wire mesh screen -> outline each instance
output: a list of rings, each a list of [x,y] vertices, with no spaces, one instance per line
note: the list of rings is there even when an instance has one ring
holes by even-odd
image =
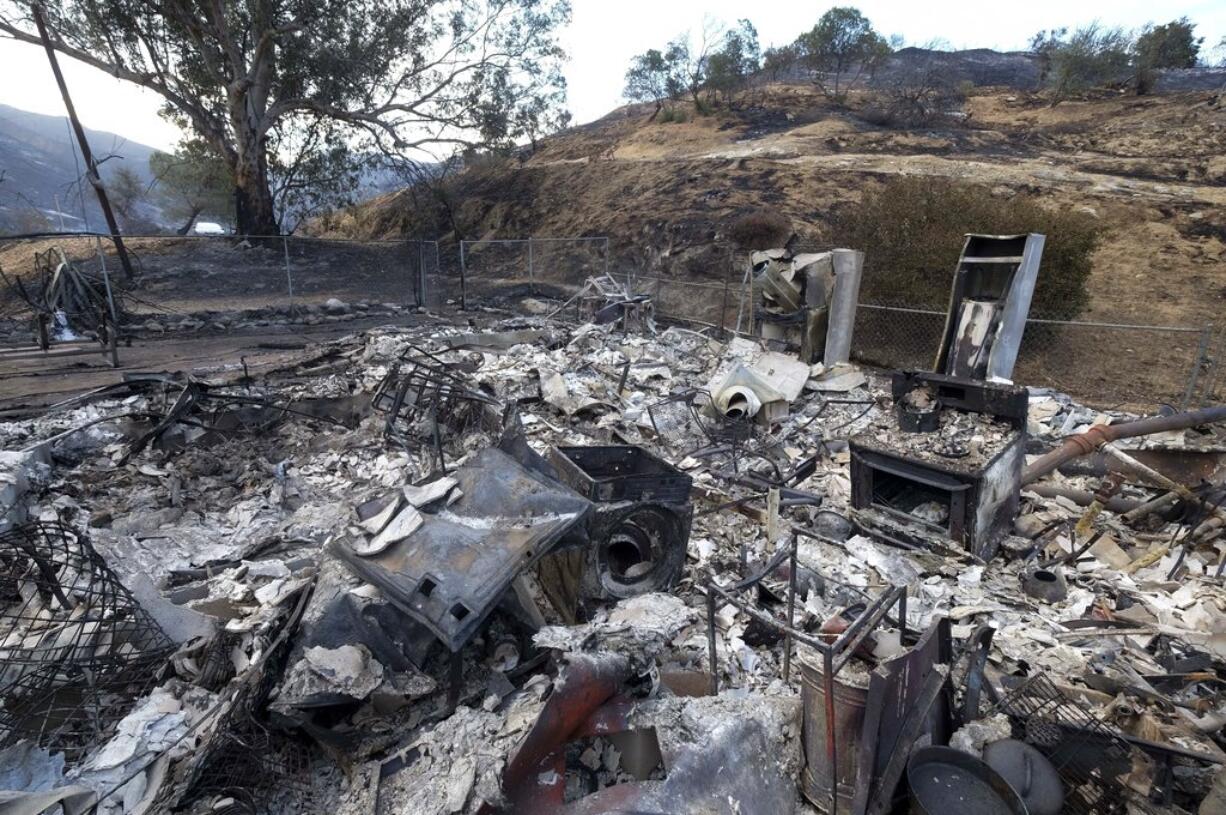
[[[1031,319],[1027,324],[1014,374],[1015,380],[1029,385],[1052,387],[1102,402],[1125,404],[1158,403],[1180,406],[1184,404],[1192,370],[1199,364],[1198,351],[1201,329],[1192,327],[1127,326],[1086,322],[1062,322]],[[1100,364],[1108,357],[1123,364]]]
[[[12,280],[33,281],[38,273],[37,258],[55,249],[86,276],[97,277],[104,265],[109,275],[117,307],[126,324],[139,326],[167,315],[183,318],[193,314],[208,320],[209,313],[260,312],[266,317],[289,317],[291,306],[317,308],[333,297],[349,304],[414,306],[453,297],[439,268],[439,248],[434,240],[349,240],[300,237],[180,236],[124,236],[136,280],[128,280],[122,271],[113,243],[105,238],[64,236],[0,241],[0,267]],[[6,333],[8,320],[23,310],[20,295],[0,285],[0,334]]]
[[[633,280],[637,291],[652,294],[656,315],[665,320],[730,330],[735,328],[737,315],[739,288],[716,281],[682,279],[659,276],[638,276]]]
[[[460,288],[458,278],[453,269],[444,269],[444,257],[436,240],[418,240],[409,242],[414,245],[411,250],[417,254],[417,266],[421,274],[421,296],[418,304],[430,309],[437,310],[449,304],[457,304],[460,297]],[[454,267],[455,260],[454,255],[449,255],[448,259]]]
[[[1031,678],[1001,701],[997,710],[1006,714],[1012,722],[1015,737],[1033,746],[1051,761],[1060,775],[1065,787],[1064,812],[1079,815],[1122,815],[1130,809],[1148,811],[1143,802],[1132,796],[1120,779],[1133,770],[1133,750],[1130,745],[1074,701],[1061,692],[1045,675],[1040,674]]]
[[[280,238],[253,239],[245,240],[223,237],[125,237],[124,241],[140,281],[138,286],[125,286],[113,245],[103,242],[107,263],[113,279],[120,279],[120,287],[128,291],[133,313],[154,316],[165,311],[180,314],[284,307],[289,302],[283,243]]]
[[[702,413],[711,400],[704,390],[693,389],[676,394],[647,406],[647,416],[659,446],[670,454],[696,449],[708,443],[710,439]]]
[[[267,653],[262,664],[250,670],[208,740],[192,757],[190,771],[183,788],[181,803],[211,799],[208,811],[232,815],[257,815],[276,812],[313,811],[314,794],[311,751],[307,743],[267,725],[264,710],[272,690],[280,680],[293,643],[291,636],[300,618],[293,612],[281,625],[281,630],[271,642],[263,641],[258,649]],[[215,641],[214,647],[224,655],[234,643],[224,635]],[[166,810],[176,809],[172,801],[162,801]]]
[[[7,745],[24,738],[65,754],[71,762],[108,737],[132,705],[158,682],[159,669],[174,649],[172,642],[122,585],[83,535],[59,523],[35,523],[14,528],[0,535],[0,597],[4,605],[0,620],[0,743]]]
[[[563,300],[578,292],[588,278],[597,277],[609,271],[609,245],[606,237],[527,238],[462,241],[461,252],[465,296],[469,303],[486,302],[529,296],[538,296]]]
[[[1202,365],[1200,345],[1204,329],[1195,327],[1134,325],[1090,322],[1069,322],[1033,318],[1028,320],[1012,378],[1028,386],[1054,388],[1093,403],[1142,407],[1158,404],[1182,405],[1187,401],[1192,372]],[[943,311],[861,303],[857,311],[852,353],[854,361],[885,368],[931,369],[940,346],[946,317]]]
[[[884,368],[917,369],[926,370],[931,368],[939,349],[945,321],[945,312],[887,307],[861,303],[857,309],[852,346],[852,356],[855,361]]]
[[[1199,403],[1206,406],[1226,403],[1226,328],[1219,332],[1217,339],[1210,344],[1211,349],[1202,362],[1202,369],[1199,373]]]

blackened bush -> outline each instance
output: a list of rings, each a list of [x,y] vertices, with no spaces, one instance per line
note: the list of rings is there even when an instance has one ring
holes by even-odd
[[[1049,210],[1020,195],[1009,198],[994,197],[986,187],[929,177],[899,177],[866,194],[861,201],[841,208],[834,213],[828,236],[830,244],[865,251],[865,268],[861,291],[861,302],[944,310],[948,303],[952,276],[967,233],[998,234],[1044,233],[1046,241],[1031,310],[1032,316],[1054,319],[1073,319],[1088,304],[1087,282],[1091,272],[1091,257],[1101,238],[1101,228],[1093,216],[1065,208]]]
[[[738,217],[728,226],[728,235],[740,249],[754,251],[782,247],[792,235],[792,225],[789,219],[776,211],[768,210],[755,210]]]

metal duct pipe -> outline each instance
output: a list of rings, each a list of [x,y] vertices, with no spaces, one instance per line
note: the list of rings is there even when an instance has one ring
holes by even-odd
[[[824,365],[829,368],[837,364],[849,362],[864,261],[864,252],[847,249],[833,249],[832,260],[835,279],[829,313],[829,320],[823,358]]]
[[[1066,462],[1078,457],[1089,454],[1103,445],[1118,440],[1226,421],[1226,405],[1165,416],[1156,416],[1116,425],[1095,425],[1084,433],[1067,437],[1060,446],[1031,463],[1023,470],[1022,483],[1026,484],[1052,472]]]
[[[1079,489],[1056,484],[1036,484],[1026,487],[1026,491],[1047,498],[1064,497],[1085,508],[1094,502],[1095,496],[1092,491]],[[1141,502],[1136,499],[1115,496],[1108,499],[1105,508],[1113,513],[1122,514],[1141,506]]]

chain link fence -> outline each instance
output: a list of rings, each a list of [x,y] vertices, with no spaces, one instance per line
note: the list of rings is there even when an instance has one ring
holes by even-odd
[[[437,242],[426,240],[339,240],[295,236],[245,239],[232,236],[125,236],[139,283],[126,282],[110,240],[87,235],[0,240],[0,266],[10,278],[33,279],[34,255],[55,246],[84,271],[98,273],[105,265],[123,309],[137,321],[164,313],[319,311],[332,297],[350,304],[424,306],[435,309],[535,297],[563,302],[578,292],[589,278],[610,275],[632,292],[651,294],[657,319],[730,333],[751,331],[756,297],[745,254],[729,254],[724,262],[634,262],[613,258],[609,239],[603,236],[465,241],[444,259]],[[1016,382],[1063,391],[1091,404],[1146,406],[1169,404],[1179,407],[1222,402],[1226,396],[1226,331],[1200,325],[1139,325],[1126,322],[1045,319],[1032,310],[1015,369]],[[884,368],[931,369],[944,330],[946,289],[917,304],[863,299],[857,313],[852,355],[856,362]],[[13,291],[0,291],[0,337],[29,331],[10,318],[20,304]]]
[[[579,292],[588,278],[610,274],[609,238],[601,236],[589,237],[546,237],[542,238],[463,240],[459,246],[461,305],[465,307],[478,303],[500,301],[518,297],[538,295],[564,300]]]
[[[347,303],[390,304],[400,307],[429,305],[445,291],[437,241],[420,240],[349,240],[302,237],[170,236],[123,236],[135,277],[128,281],[109,237],[56,235],[44,237],[0,240],[0,267],[10,279],[34,285],[36,254],[54,247],[83,272],[96,276],[105,268],[125,312],[135,317],[167,313],[190,314],[268,310],[286,311],[317,308],[333,298]],[[20,296],[7,288],[0,293],[0,319],[21,308]]]
[[[1207,336],[1205,346],[1206,352],[1201,356],[1199,369],[1194,376],[1193,389],[1193,399],[1201,405],[1208,406],[1226,403],[1226,327],[1218,330],[1216,336]]]
[[[1065,321],[1034,318],[1028,320],[1012,378],[1018,383],[1066,392],[1100,406],[1165,404],[1183,408],[1208,398],[1196,385],[1203,374],[1207,340],[1213,330],[1208,326],[1159,326],[1087,321]],[[934,364],[944,331],[946,313],[942,311],[863,303],[858,306],[852,356],[855,361],[879,367],[931,369]]]

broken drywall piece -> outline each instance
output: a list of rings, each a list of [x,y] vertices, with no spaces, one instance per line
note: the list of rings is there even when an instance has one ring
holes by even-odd
[[[789,403],[795,401],[800,395],[809,377],[810,366],[791,355],[767,351],[757,358],[750,367],[757,374]]]
[[[1011,737],[1012,728],[1009,718],[1002,713],[996,713],[985,718],[969,722],[952,734],[949,746],[981,759],[985,745]]]
[[[66,759],[62,753],[54,754],[30,741],[22,740],[0,749],[0,791],[27,792],[41,792],[50,790],[62,784]],[[5,804],[0,800],[0,811],[5,811]]]
[[[47,479],[50,473],[49,456],[45,451],[0,451],[0,533],[27,520],[26,504],[22,500],[33,483]]]
[[[451,477],[445,476],[420,486],[406,485],[403,489],[404,496],[409,503],[415,507],[421,509],[447,496],[450,491],[458,485],[458,481]]]
[[[783,394],[764,377],[753,369],[738,363],[712,392],[712,403],[717,411],[732,419],[754,419],[763,424],[770,424],[786,416],[788,403]]]
[[[377,535],[385,529],[400,507],[401,503],[401,495],[397,493],[391,493],[358,506],[359,526],[370,535]]]
[[[350,542],[350,546],[355,553],[364,557],[368,557],[380,554],[390,546],[403,540],[415,532],[423,524],[423,519],[418,509],[410,504],[405,506],[387,526],[380,533],[369,540],[360,538]]]
[[[117,815],[145,808],[156,797],[165,778],[165,765],[171,758],[179,758],[192,748],[185,738],[191,726],[202,718],[215,701],[215,696],[198,688],[186,690],[181,700],[165,688],[158,688],[137,705],[118,725],[114,736],[69,773],[66,780],[93,789],[100,796],[105,796],[96,810],[103,815]]]
[[[846,393],[856,389],[865,387],[867,383],[867,376],[861,371],[853,366],[842,364],[827,369],[823,365],[821,370],[805,383],[805,387],[809,390],[821,392]]]

